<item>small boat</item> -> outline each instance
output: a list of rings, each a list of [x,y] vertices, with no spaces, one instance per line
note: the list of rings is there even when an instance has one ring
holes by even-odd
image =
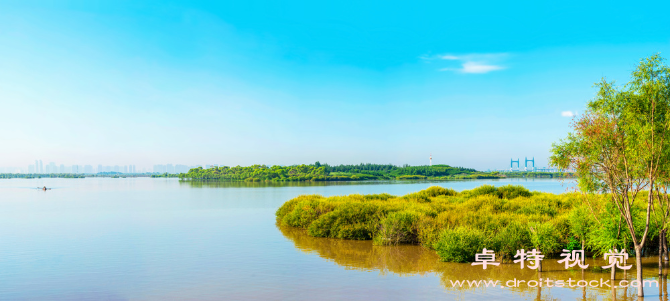
[[[36,188],[44,191],[53,189],[52,188],[48,188],[45,186],[43,187],[38,187]]]

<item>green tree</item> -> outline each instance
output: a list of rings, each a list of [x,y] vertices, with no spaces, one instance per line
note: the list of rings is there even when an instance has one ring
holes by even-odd
[[[546,254],[551,253],[555,251],[559,248],[560,244],[559,245],[560,236],[559,232],[556,228],[555,225],[549,222],[542,223],[529,223],[530,234],[530,238],[531,242],[535,249],[542,252]],[[540,260],[538,271],[542,272],[542,264]]]
[[[599,88],[596,98],[589,102],[587,112],[573,122],[574,133],[570,133],[567,138],[552,146],[551,164],[560,168],[575,168],[579,178],[578,186],[583,192],[608,194],[612,203],[615,204],[628,230],[635,250],[638,287],[638,296],[643,296],[641,253],[649,234],[651,210],[654,198],[654,185],[659,179],[660,173],[668,166],[667,151],[670,134],[669,120],[670,108],[670,72],[660,56],[655,55],[641,61],[631,76],[631,81],[626,85],[618,87],[604,79],[595,86]],[[639,193],[644,190],[650,191],[645,201],[646,216],[642,231],[637,231],[633,211]]]
[[[571,211],[568,217],[568,221],[570,226],[570,233],[580,240],[582,250],[584,249],[587,236],[593,223],[591,215],[588,208],[583,205],[575,208]]]

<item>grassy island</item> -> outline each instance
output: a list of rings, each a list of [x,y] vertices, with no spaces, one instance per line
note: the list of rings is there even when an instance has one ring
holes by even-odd
[[[317,162],[309,165],[279,166],[254,165],[246,167],[237,166],[233,167],[224,166],[205,169],[201,167],[191,169],[188,173],[179,175],[180,178],[196,180],[239,181],[261,182],[266,181],[349,181],[372,180],[449,180],[472,179],[496,179],[510,177],[545,177],[549,178],[570,176],[564,173],[528,172],[506,173],[476,171],[475,169],[445,165],[419,166],[412,166],[406,165],[402,166],[373,164],[345,165],[333,166]]]
[[[372,240],[375,245],[416,244],[435,250],[443,261],[460,262],[470,262],[485,247],[496,252],[505,261],[511,260],[518,249],[538,249],[548,257],[555,256],[564,249],[584,249],[592,255],[601,255],[613,248],[631,250],[631,240],[620,219],[616,208],[602,195],[585,195],[576,193],[554,194],[528,191],[525,187],[511,185],[499,187],[484,185],[474,189],[460,192],[436,186],[400,197],[387,194],[335,196],[327,198],[319,195],[302,195],[286,202],[275,213],[279,225],[305,229],[310,236],[358,240]],[[633,209],[636,223],[644,223],[645,217],[644,202],[637,202]],[[659,231],[658,227],[652,227],[650,235],[655,238]],[[651,244],[647,247],[653,250],[654,246]]]

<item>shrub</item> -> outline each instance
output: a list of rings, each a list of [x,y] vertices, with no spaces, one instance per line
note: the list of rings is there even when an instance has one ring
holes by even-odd
[[[384,193],[380,194],[373,194],[365,195],[362,197],[366,200],[386,200],[394,198],[396,198],[396,196],[387,193]]]
[[[376,204],[364,202],[352,202],[342,204],[332,211],[321,216],[312,222],[308,227],[308,233],[313,236],[318,237],[328,237],[348,239],[371,239],[375,224],[378,222],[380,215],[384,214],[384,210],[380,206]]]
[[[403,199],[409,200],[413,200],[423,202],[431,202],[430,198],[441,196],[454,196],[458,194],[457,192],[452,189],[436,186],[432,186],[427,189],[417,192],[413,193],[403,196]]]
[[[295,227],[307,227],[321,215],[330,211],[334,208],[336,204],[327,202],[322,199],[312,199],[308,200],[304,200],[296,203],[292,211],[285,215],[283,217],[281,221],[283,224]]]
[[[526,222],[522,220],[516,220],[511,222],[497,232],[492,239],[492,247],[503,257],[500,259],[511,259],[515,255],[517,250],[527,248],[532,245],[530,238],[530,233]]]
[[[386,218],[382,219],[379,225],[378,231],[374,236],[373,243],[377,245],[394,245],[400,243],[414,243],[418,242],[417,235],[417,224],[421,218],[422,214],[411,211],[402,211],[398,212],[391,212]]]
[[[334,196],[326,198],[318,195],[299,196],[284,203],[276,212],[277,224],[305,228],[310,236],[363,240],[372,239],[374,244],[385,245],[404,243],[417,243],[437,250],[443,261],[468,261],[485,246],[495,251],[504,258],[512,258],[516,250],[537,248],[546,255],[559,251],[569,243],[568,238],[573,237],[585,242],[587,249],[599,255],[610,249],[629,247],[631,243],[626,231],[622,231],[617,208],[603,196],[594,196],[589,201],[589,207],[579,207],[582,201],[577,194],[566,194],[532,193],[514,186],[493,187],[489,184],[472,190],[457,193],[453,190],[440,187],[433,187],[400,197],[387,194]],[[644,202],[636,202],[632,209],[636,225],[645,222]],[[591,212],[597,212],[598,224],[590,216]],[[649,234],[652,238],[659,229],[653,228]]]
[[[404,175],[400,176],[397,176],[396,179],[399,180],[411,180],[415,179],[422,180],[427,178],[426,176],[420,175]]]
[[[532,246],[544,253],[550,253],[558,249],[561,245],[559,241],[560,237],[559,233],[556,228],[555,225],[549,222],[543,223],[529,223],[529,227]]]
[[[528,189],[522,186],[518,185],[513,185],[509,185],[503,186],[496,188],[498,197],[502,199],[513,199],[519,197],[530,197],[532,194]]]
[[[461,196],[462,195],[467,198],[470,198],[483,195],[497,195],[497,192],[495,187],[491,185],[483,185],[481,186],[471,190],[465,190],[461,192]]]
[[[322,196],[318,195],[302,195],[285,202],[275,213],[277,221],[281,221],[284,217],[286,215],[292,211],[294,210],[296,204],[302,201],[308,200],[319,199],[324,199]]]
[[[481,230],[462,227],[459,227],[454,229],[446,229],[442,231],[438,240],[435,244],[434,247],[442,261],[457,262],[470,262],[474,261],[477,252],[481,252],[485,245],[486,239],[484,234]]]

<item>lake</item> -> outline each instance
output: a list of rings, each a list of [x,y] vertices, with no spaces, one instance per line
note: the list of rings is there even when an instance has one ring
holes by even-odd
[[[515,278],[529,280],[538,278],[537,273],[511,264],[485,270],[465,264],[439,262],[435,252],[418,246],[403,245],[394,247],[372,246],[371,241],[351,241],[309,237],[301,230],[276,226],[274,212],[287,200],[302,194],[332,195],[386,193],[401,195],[436,185],[461,190],[488,184],[496,185],[519,184],[533,190],[557,193],[565,192],[571,185],[557,180],[522,179],[437,182],[372,182],[263,184],[255,183],[194,183],[162,178],[86,178],[82,179],[18,179],[0,180],[0,300],[385,300],[410,299],[479,300],[486,299],[509,300],[634,300],[635,289],[571,288],[454,288],[449,284],[454,280],[487,279],[506,280]],[[546,259],[547,271],[540,276],[556,279],[609,279],[609,273],[570,271]],[[665,300],[667,283],[663,281],[661,287],[646,288],[648,298]],[[654,257],[645,258],[645,277],[657,280]],[[616,274],[618,279],[629,278],[633,272]],[[604,265],[602,261],[589,259],[587,264]],[[38,186],[54,187],[47,191],[36,190]]]

